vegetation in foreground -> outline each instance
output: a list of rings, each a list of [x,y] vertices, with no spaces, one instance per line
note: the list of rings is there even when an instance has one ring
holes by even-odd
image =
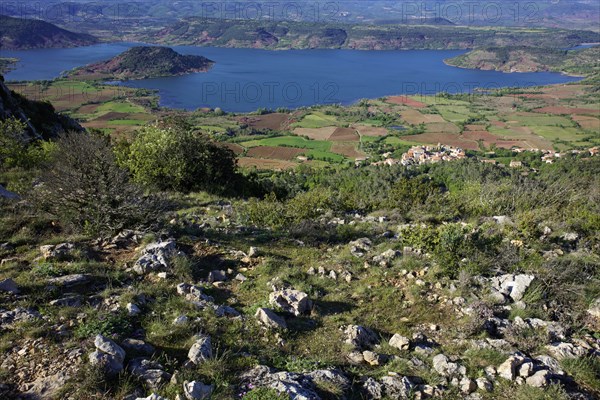
[[[303,168],[290,172],[246,175],[235,172],[233,156],[221,166],[210,139],[171,119],[139,131],[131,143],[112,142],[100,133],[70,134],[48,142],[20,142],[25,127],[9,119],[0,126],[1,139],[19,151],[1,154],[0,183],[22,199],[1,199],[0,248],[2,282],[0,324],[2,395],[10,398],[22,393],[42,393],[45,398],[151,398],[274,399],[451,398],[593,399],[599,395],[599,330],[600,158],[586,154],[572,155],[528,173],[469,160],[413,167],[352,167],[335,170]],[[191,148],[168,140],[171,132],[199,142]]]

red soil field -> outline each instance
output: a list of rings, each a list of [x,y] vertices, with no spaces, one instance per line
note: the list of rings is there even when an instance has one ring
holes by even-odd
[[[388,132],[386,128],[380,127],[376,127],[365,125],[354,125],[353,128],[354,128],[358,131],[361,136],[371,136],[376,137],[387,136]]]
[[[241,145],[234,143],[223,142],[222,144],[223,146],[228,148],[233,151],[236,156],[238,156],[244,152],[245,150]]]
[[[419,108],[426,108],[427,104],[414,100],[406,96],[391,96],[386,99],[386,102],[393,104],[404,105],[406,105],[410,107]]]
[[[331,147],[331,152],[339,154],[349,158],[354,159],[367,156],[366,154],[356,149],[356,145],[354,143],[350,143],[334,142]]]
[[[239,118],[238,121],[243,124],[246,124],[254,128],[258,129],[281,130],[285,129],[289,120],[290,120],[290,115],[282,113],[274,113],[257,116],[244,116]]]
[[[534,110],[534,112],[541,113],[547,113],[561,115],[589,114],[596,115],[600,115],[600,108],[596,109],[584,108],[572,108],[561,106],[548,106],[550,107],[545,107]]]
[[[349,128],[337,128],[329,138],[330,141],[358,141],[361,139],[355,129]]]
[[[298,155],[303,154],[306,150],[297,148],[287,147],[261,146],[255,147],[248,150],[247,154],[249,157],[262,158],[285,160],[291,160],[295,159]]]

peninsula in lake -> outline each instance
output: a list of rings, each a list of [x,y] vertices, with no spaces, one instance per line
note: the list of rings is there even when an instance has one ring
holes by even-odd
[[[141,46],[132,48],[109,60],[92,64],[76,69],[68,75],[73,78],[98,80],[99,79],[131,80],[184,75],[192,73],[206,72],[214,65],[214,61],[202,56],[194,55],[182,55],[167,47]]]

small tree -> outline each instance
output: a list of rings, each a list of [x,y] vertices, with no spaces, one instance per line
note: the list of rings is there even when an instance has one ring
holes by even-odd
[[[235,171],[236,162],[234,153],[226,147],[216,144],[206,135],[194,130],[188,125],[180,121],[176,122],[171,122],[145,127],[138,131],[136,137],[127,149],[121,149],[119,156],[120,163],[128,168],[136,181],[147,186],[156,187],[162,190],[174,190],[184,192],[205,190],[211,192],[221,192],[230,187],[234,180],[238,178]]]
[[[56,148],[46,169],[40,178],[40,183],[33,191],[34,200],[42,209],[59,218],[61,222],[91,234],[104,234],[113,233],[126,228],[137,228],[151,221],[156,221],[156,214],[160,209],[158,200],[154,197],[144,195],[139,188],[130,183],[127,171],[117,166],[112,149],[107,138],[89,134],[71,133],[60,137],[56,143]]]

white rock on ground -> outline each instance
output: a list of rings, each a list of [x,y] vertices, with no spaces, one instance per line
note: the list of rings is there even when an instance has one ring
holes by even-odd
[[[213,389],[213,385],[206,385],[199,381],[193,381],[189,382],[185,381],[183,385],[183,388],[185,396],[188,400],[201,400],[209,398],[211,396]]]
[[[395,334],[390,338],[389,343],[389,345],[400,350],[408,350],[410,347],[410,339],[399,334]]]
[[[172,257],[177,254],[176,243],[174,239],[169,239],[164,241],[152,243],[146,246],[142,251],[142,255],[136,262],[133,268],[134,271],[139,274],[145,274],[150,272],[169,268],[169,262]]]
[[[117,374],[123,370],[123,362],[125,358],[125,351],[113,341],[99,334],[96,337],[94,342],[96,350],[89,355],[89,360],[92,365],[98,365],[104,368],[108,374]]]
[[[533,275],[528,275],[524,274],[518,275],[507,274],[492,278],[491,277],[492,290],[511,298],[515,302],[521,300],[525,292],[535,278]]]
[[[280,329],[287,329],[287,325],[284,319],[276,314],[271,310],[267,308],[259,308],[255,314],[255,316],[261,324],[269,328]]]
[[[210,336],[204,335],[197,335],[195,343],[191,347],[188,353],[188,357],[190,361],[197,365],[208,359],[212,358],[212,348]]]
[[[371,330],[362,326],[356,325],[348,325],[344,332],[346,336],[345,342],[354,346],[359,349],[369,348],[374,345],[378,343],[378,338],[376,334]]]
[[[526,379],[526,383],[530,386],[537,387],[543,387],[548,385],[550,381],[551,374],[550,371],[546,370],[540,370],[535,373],[531,376]]]
[[[513,380],[516,378],[517,368],[524,362],[524,358],[519,356],[511,356],[497,368],[497,372],[499,376],[505,379],[509,380]]]
[[[443,376],[447,377],[451,377],[462,376],[466,374],[466,367],[459,365],[458,363],[452,362],[448,359],[448,357],[442,354],[439,354],[434,357],[432,361],[434,370]]]
[[[270,293],[269,298],[269,303],[273,306],[279,308],[284,311],[292,313],[297,316],[311,311],[312,303],[307,294],[297,290],[289,289],[285,289]]]

